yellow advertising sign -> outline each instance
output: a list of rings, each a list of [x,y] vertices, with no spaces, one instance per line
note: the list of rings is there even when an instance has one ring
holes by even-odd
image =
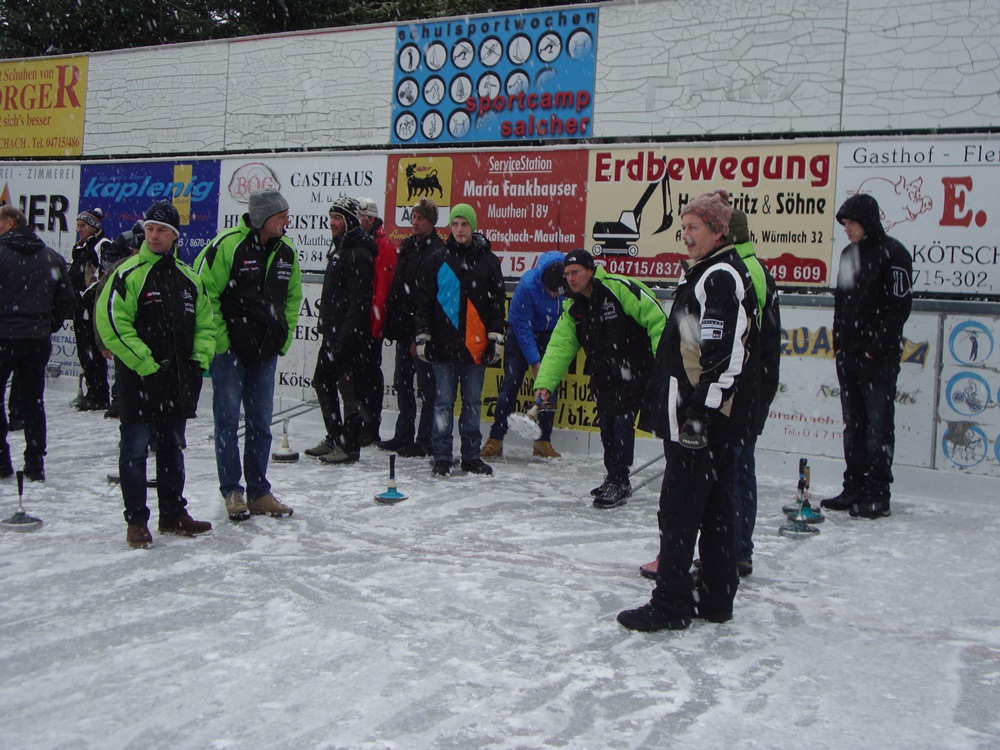
[[[0,62],[0,157],[80,156],[82,149],[87,82],[88,59],[83,57]]]

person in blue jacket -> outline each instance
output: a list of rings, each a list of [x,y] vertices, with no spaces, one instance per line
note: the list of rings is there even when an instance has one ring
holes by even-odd
[[[540,256],[536,265],[524,275],[515,290],[509,306],[504,359],[504,377],[498,394],[494,419],[487,442],[481,452],[482,459],[503,457],[503,441],[508,428],[508,418],[517,406],[517,395],[528,368],[531,367],[533,377],[537,374],[545,348],[562,311],[565,284],[563,260],[564,254],[558,251],[549,251]],[[551,440],[555,413],[552,409],[539,412],[540,437],[534,441],[533,456],[544,458],[561,458],[560,454],[552,447]]]

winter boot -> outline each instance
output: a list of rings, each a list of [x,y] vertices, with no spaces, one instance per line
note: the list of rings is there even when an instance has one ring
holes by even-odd
[[[844,492],[832,498],[824,499],[820,502],[820,507],[826,509],[834,511],[848,511],[855,502],[855,499]]]
[[[170,519],[166,519],[161,516],[158,522],[158,532],[162,534],[167,533],[176,534],[186,536],[193,536],[207,532],[212,530],[212,523],[205,521],[200,521],[194,520],[186,511],[181,516]]]
[[[661,630],[683,630],[690,626],[691,618],[670,613],[662,609],[652,601],[636,609],[623,611],[618,614],[617,621],[624,627],[628,629],[643,632],[653,632]]]
[[[607,490],[613,483],[609,477],[605,476],[603,483],[599,486],[594,488],[590,491],[590,495],[595,498],[600,496],[604,494]]]
[[[495,459],[503,457],[503,440],[488,438],[486,443],[480,452],[480,457],[483,459]]]
[[[92,399],[88,396],[85,396],[76,407],[79,411],[100,411],[107,410],[111,405],[107,402],[102,402]]]
[[[549,441],[537,440],[533,444],[533,457],[552,459],[557,459],[561,458],[561,454],[557,452]]]
[[[250,515],[249,510],[246,504],[243,494],[237,490],[233,490],[225,496],[225,506],[229,519],[233,521],[240,521],[247,520]]]
[[[127,529],[126,541],[130,548],[149,548],[152,543],[152,537],[147,527],[144,523],[143,525],[129,525]]]
[[[397,454],[401,457],[425,457],[431,454],[422,444],[415,442],[410,444],[405,444],[397,450]]]
[[[19,418],[10,418],[8,422],[8,432],[13,432],[22,431],[24,428],[24,421]]]
[[[104,419],[120,419],[120,405],[116,402],[112,402],[107,410],[104,414]]]
[[[655,580],[658,572],[658,558],[656,558],[652,561],[640,566],[640,572],[642,576],[648,579]]]
[[[888,501],[874,500],[864,500],[853,503],[849,512],[851,517],[855,518],[876,519],[891,516],[891,511]]]
[[[314,457],[320,457],[325,456],[333,451],[336,446],[330,443],[324,438],[321,442],[314,447],[303,451],[306,455]]]
[[[46,480],[45,473],[43,468],[27,468],[23,469],[24,477],[30,481],[37,482],[45,482]]]
[[[294,512],[292,508],[280,502],[270,492],[260,497],[250,500],[248,504],[248,508],[251,515],[263,515],[268,514],[276,518],[286,515],[291,516]]]
[[[451,462],[444,460],[434,462],[432,472],[434,476],[447,477],[451,475]]]
[[[605,492],[594,499],[593,503],[593,507],[600,509],[611,509],[626,504],[627,498],[631,496],[631,486],[630,481],[623,485],[617,483],[611,482]]]
[[[487,464],[480,458],[475,458],[466,462],[464,459],[461,463],[461,469],[465,472],[480,475],[484,475],[488,476],[493,474],[492,467]]]
[[[343,464],[356,463],[360,457],[360,453],[348,453],[340,445],[334,445],[331,451],[318,457],[321,463],[328,464]]]
[[[407,441],[397,437],[390,438],[392,439],[377,442],[378,448],[385,451],[398,452],[400,449],[409,444]]]

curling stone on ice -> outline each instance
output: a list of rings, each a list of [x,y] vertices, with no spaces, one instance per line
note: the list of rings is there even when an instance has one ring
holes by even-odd
[[[809,490],[810,484],[810,471],[806,458],[800,458],[799,463],[799,474],[796,501],[795,505],[786,505],[783,509],[788,515],[789,523],[779,527],[779,535],[791,538],[807,538],[820,534],[819,529],[812,525],[826,520],[823,514],[813,509],[809,501],[811,494]]]
[[[288,428],[290,419],[286,418],[283,421],[282,445],[272,453],[272,458],[275,462],[282,463],[293,463],[299,461],[299,453],[291,449],[289,445],[288,434]]]
[[[388,488],[386,491],[375,496],[375,501],[380,504],[394,504],[407,499],[408,496],[398,491],[395,476],[395,464],[396,454],[390,454],[389,459],[389,475]]]
[[[538,422],[539,412],[554,411],[556,404],[543,400],[540,396],[533,405],[523,413],[512,414],[508,419],[508,426],[517,434],[526,439],[534,441],[539,439],[541,435],[541,428]]]
[[[22,497],[23,499],[24,471],[18,470],[16,474],[18,489],[18,510],[10,517],[0,522],[4,529],[16,531],[32,531],[40,528],[43,523],[41,519],[28,515],[23,508]]]

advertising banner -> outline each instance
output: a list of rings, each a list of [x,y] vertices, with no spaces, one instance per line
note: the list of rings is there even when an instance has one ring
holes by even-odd
[[[732,204],[746,213],[759,260],[767,264],[780,286],[829,286],[831,251],[830,218],[833,214],[835,143],[801,143],[770,146],[715,146],[642,147],[590,150],[586,227],[590,230],[586,247],[596,256],[605,256],[608,271],[647,280],[676,281],[682,273],[681,261],[689,257],[681,238],[680,210],[692,199],[721,187],[729,192]]]
[[[328,154],[303,157],[257,156],[225,160],[221,164],[221,189],[219,199],[219,228],[236,226],[241,216],[248,211],[250,193],[263,189],[277,189],[290,205],[290,225],[286,233],[296,245],[301,270],[305,273],[324,273],[331,237],[329,227],[329,208],[331,203],[343,194],[354,198],[369,197],[380,206],[385,202],[386,163],[384,154]]]
[[[6,157],[79,156],[82,150],[87,84],[88,60],[86,56],[68,58],[23,60],[14,62],[0,62],[0,154]]]
[[[219,162],[214,160],[169,161],[83,164],[81,168],[79,203],[82,209],[102,208],[105,217],[102,228],[106,236],[112,239],[141,219],[152,202],[170,200],[180,214],[181,234],[177,244],[179,258],[190,264],[204,246],[216,235],[218,226]]]
[[[878,201],[885,231],[905,245],[913,257],[913,291],[942,294],[971,295],[1000,295],[1000,243],[997,239],[1000,212],[995,210],[1000,181],[997,171],[1000,160],[1000,138],[951,140],[940,139],[843,143],[839,147],[837,186],[837,206],[854,193],[868,193]],[[834,218],[837,241],[835,256],[848,244]]]
[[[593,136],[594,91],[598,13],[597,7],[458,19],[398,26],[397,33],[392,119],[392,144],[411,144],[549,140]]]
[[[1000,318],[990,317],[944,316],[940,402],[938,408],[937,468],[994,476],[1000,476],[1000,419],[997,408],[1000,390],[1000,350],[995,336]]]
[[[843,456],[843,423],[839,384],[834,360],[832,330],[832,309],[782,307],[782,353],[779,378],[780,384],[758,446],[765,449],[838,458]],[[933,422],[938,323],[937,315],[913,314],[906,323],[900,373],[898,378],[895,419],[896,431],[895,464],[930,468],[933,451],[930,426]]]
[[[459,152],[429,155],[417,154],[394,154],[389,157],[389,172],[386,232],[396,245],[411,233],[410,209],[422,196],[434,200],[439,209],[438,229],[444,239],[449,235],[448,216],[453,205],[467,202],[476,210],[478,229],[492,242],[492,250],[500,259],[505,277],[519,277],[533,266],[539,254],[551,250],[567,251],[584,245],[587,154],[583,150],[533,151],[512,151]]]
[[[9,204],[20,208],[25,214],[28,222],[44,242],[69,260],[76,237],[77,197],[79,190],[80,164],[70,162],[28,163],[0,162],[0,205]]]

